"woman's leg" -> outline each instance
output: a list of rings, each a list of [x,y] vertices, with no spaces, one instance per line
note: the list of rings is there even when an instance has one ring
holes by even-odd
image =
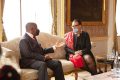
[[[87,54],[83,56],[85,61],[87,70],[93,75],[97,74],[97,70],[96,65],[94,58]]]

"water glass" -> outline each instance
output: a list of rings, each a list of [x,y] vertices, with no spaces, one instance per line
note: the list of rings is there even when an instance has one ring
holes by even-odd
[[[107,54],[107,60],[110,60],[115,58],[115,54],[113,53],[109,53],[111,54]]]
[[[116,69],[112,69],[113,77],[118,78],[120,78],[120,69],[118,68]]]

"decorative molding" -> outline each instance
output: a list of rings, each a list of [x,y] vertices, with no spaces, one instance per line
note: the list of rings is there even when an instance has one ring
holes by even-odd
[[[108,39],[108,37],[90,37],[91,41],[107,41]]]
[[[107,3],[108,3],[108,0],[103,0],[101,1],[102,2],[102,5],[101,6],[102,6],[102,13],[101,13],[101,17],[102,17],[101,21],[99,19],[98,20],[97,19],[96,20],[93,18],[93,19],[91,19],[90,21],[86,20],[83,21],[81,20],[82,21],[82,24],[83,26],[103,26],[103,25],[106,25],[106,11],[107,11]],[[71,18],[72,15],[71,15],[71,8],[73,7],[71,6],[71,0],[66,0],[66,16],[67,18],[66,19],[67,26],[70,26],[71,25],[71,21],[72,19]],[[85,17],[84,19],[86,18],[87,15],[87,13],[86,16],[83,16],[83,17]],[[80,11],[75,9],[76,11]],[[77,3],[77,0],[76,3]],[[87,1],[87,0],[86,0]],[[98,4],[99,4],[99,3]],[[91,9],[90,9],[91,10]],[[93,13],[94,13],[94,12]],[[91,13],[92,14],[92,13]],[[100,15],[100,14],[99,14]],[[82,15],[81,15],[82,16]]]
[[[106,26],[83,26],[83,31],[84,31],[88,32],[91,37],[107,37],[108,33],[107,28]]]

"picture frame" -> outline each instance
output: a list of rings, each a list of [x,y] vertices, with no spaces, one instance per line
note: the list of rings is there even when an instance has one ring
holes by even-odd
[[[107,4],[107,0],[66,0],[66,22],[67,26],[70,26],[72,21],[72,20],[76,18],[81,20],[83,26],[99,26],[97,25],[101,26],[100,25],[102,26],[106,24],[106,17],[105,19],[106,15],[106,12],[107,8],[106,10],[107,6],[106,8]]]

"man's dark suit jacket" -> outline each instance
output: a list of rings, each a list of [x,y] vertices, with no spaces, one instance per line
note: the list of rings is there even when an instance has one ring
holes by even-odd
[[[46,60],[45,59],[44,55],[48,53],[53,53],[54,51],[52,47],[51,48],[47,48],[43,49],[39,43],[38,43],[36,39],[33,39],[26,33],[21,40],[19,45],[21,56],[20,62],[20,66],[25,68],[26,66],[26,68],[37,60],[42,61]]]

